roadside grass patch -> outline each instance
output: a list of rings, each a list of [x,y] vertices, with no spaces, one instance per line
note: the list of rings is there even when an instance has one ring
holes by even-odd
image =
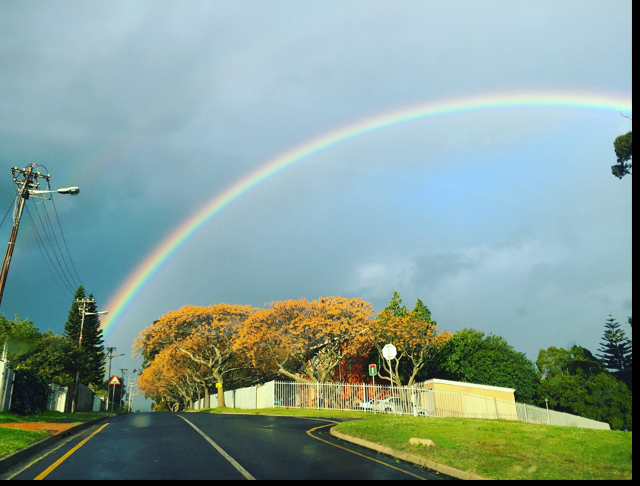
[[[50,435],[47,431],[25,431],[16,429],[0,428],[0,459],[31,444],[47,437]]]
[[[341,432],[398,450],[426,458],[442,464],[490,478],[505,479],[632,479],[632,433],[530,424],[500,420],[489,420],[446,418],[432,418],[366,414],[365,420],[343,422],[335,428]],[[435,446],[410,445],[408,440],[413,437],[433,440]]]
[[[0,412],[0,423],[13,423],[36,422],[50,422],[54,423],[61,420],[67,422],[71,421],[76,422],[84,422],[104,416],[104,413],[92,412],[62,413],[55,411],[49,411],[23,416],[7,411],[5,412]]]

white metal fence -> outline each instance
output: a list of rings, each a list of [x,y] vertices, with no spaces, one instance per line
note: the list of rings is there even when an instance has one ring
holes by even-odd
[[[272,382],[274,391],[274,400],[273,407],[310,408],[333,410],[356,410],[374,413],[391,413],[401,415],[490,419],[500,419],[541,424],[610,430],[609,424],[565,413],[553,411],[505,400],[460,392],[433,390],[416,387],[396,387],[362,384],[302,383],[291,382]]]
[[[573,415],[511,401],[460,392],[434,390],[417,387],[392,387],[383,385],[284,382],[272,381],[259,386],[225,391],[225,406],[231,408],[248,409],[281,407],[288,408],[308,408],[330,410],[346,410],[432,417],[448,417],[509,420],[529,423],[610,430],[609,424]],[[210,407],[217,407],[217,393],[210,396]],[[198,402],[194,403],[194,409],[202,409],[204,405],[204,397]]]

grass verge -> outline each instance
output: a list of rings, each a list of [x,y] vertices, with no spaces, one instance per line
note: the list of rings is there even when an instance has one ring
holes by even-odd
[[[104,416],[104,413],[92,412],[62,413],[55,411],[49,411],[23,416],[8,411],[0,413],[0,423],[13,423],[36,422],[52,422],[54,423],[60,421],[71,422],[84,422]]]
[[[50,435],[47,431],[25,431],[16,429],[4,428],[0,428],[0,459],[31,444],[47,437]]]
[[[398,450],[426,458],[442,464],[490,478],[499,479],[632,479],[632,433],[529,424],[499,420],[379,416],[368,415],[365,420],[343,422],[335,428],[341,432]],[[431,447],[410,445],[408,440],[413,437],[431,439],[436,445]]]

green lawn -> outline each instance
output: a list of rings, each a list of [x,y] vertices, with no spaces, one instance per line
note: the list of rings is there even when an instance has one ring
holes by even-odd
[[[499,420],[487,420],[382,416],[378,415],[362,420],[344,422],[336,426],[336,430],[398,450],[408,452],[459,469],[495,479],[632,479],[632,433],[529,424]],[[436,445],[431,447],[410,445],[408,440],[413,437],[431,439]]]
[[[21,449],[50,435],[47,431],[26,431],[8,428],[0,427],[0,458]]]
[[[0,412],[0,423],[25,422],[56,422],[60,419],[64,419],[66,421],[72,420],[75,422],[84,422],[104,416],[104,413],[92,412],[63,413],[55,411],[48,411],[35,414],[23,416],[10,412]]]

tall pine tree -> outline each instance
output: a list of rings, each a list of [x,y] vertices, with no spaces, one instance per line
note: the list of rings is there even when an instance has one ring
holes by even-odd
[[[106,360],[106,355],[104,349],[102,332],[100,325],[97,306],[95,302],[89,302],[86,307],[84,321],[82,323],[82,305],[77,301],[87,299],[85,290],[81,284],[75,293],[65,326],[65,335],[73,344],[76,348],[80,347],[79,339],[82,326],[82,342],[81,349],[76,355],[76,366],[79,370],[79,379],[82,384],[89,385],[102,385],[104,374],[104,364]],[[93,300],[93,295],[89,295],[89,300]]]
[[[630,340],[626,338],[626,334],[617,321],[610,315],[605,324],[605,331],[603,337],[604,342],[600,343],[601,347],[597,356],[606,368],[614,374],[617,378],[626,383],[630,389],[632,384],[626,382],[630,380],[631,356],[631,344]]]

